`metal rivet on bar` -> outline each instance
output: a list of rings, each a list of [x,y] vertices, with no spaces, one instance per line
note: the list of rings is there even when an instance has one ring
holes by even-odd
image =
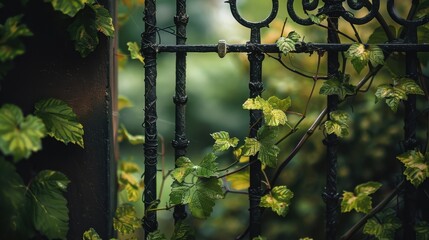
[[[227,53],[227,46],[228,48],[226,41],[224,40],[219,40],[218,45],[218,56],[221,58],[225,57]]]

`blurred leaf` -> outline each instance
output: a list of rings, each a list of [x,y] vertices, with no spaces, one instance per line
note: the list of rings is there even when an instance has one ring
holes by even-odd
[[[10,61],[6,61],[8,62],[2,62],[0,65],[0,81],[5,78],[8,73],[13,67],[13,63]]]
[[[256,236],[258,237],[255,237],[251,240],[266,240],[266,238],[261,236]]]
[[[349,127],[348,125],[349,117],[347,113],[342,111],[334,111],[330,113],[330,120],[327,120],[324,124],[325,129],[327,134],[334,134],[338,136],[339,137],[344,137],[348,136],[349,132]]]
[[[241,163],[244,163],[249,161],[249,156],[245,156],[243,153],[243,147],[245,146],[240,146],[242,147],[236,148],[233,152],[233,154],[236,160],[237,160]]]
[[[135,42],[129,42],[127,43],[128,49],[131,55],[131,59],[136,59],[140,61],[140,62],[144,64],[144,58],[141,54],[141,49],[139,45]]]
[[[398,156],[397,155],[397,159],[401,161],[404,165],[406,169],[405,168],[404,175],[406,176],[407,180],[411,182],[416,188],[422,183],[429,177],[429,164],[427,160],[421,152],[417,150],[410,150]]]
[[[119,140],[118,141],[120,142],[124,140],[126,140],[132,145],[137,145],[144,144],[145,142],[145,137],[142,135],[133,135],[129,133],[125,127],[125,126],[122,125],[118,132],[118,136]]]
[[[2,66],[6,61],[14,60],[16,57],[25,53],[25,46],[22,42],[21,38],[31,36],[34,34],[30,31],[25,24],[20,24],[21,19],[23,15],[18,15],[11,17],[7,18],[3,26],[0,23],[0,61]]]
[[[27,195],[31,202],[33,213],[33,223],[35,228],[49,239],[66,239],[69,228],[69,220],[67,202],[67,200],[62,193],[67,191],[67,186],[70,182],[68,178],[63,174],[59,172],[48,170],[42,170],[31,182]]]
[[[133,104],[131,100],[126,97],[122,95],[119,95],[118,98],[118,111],[120,111],[125,108],[128,108],[133,107]]]
[[[370,44],[379,44],[384,43],[388,41],[387,35],[382,27],[381,26],[376,28],[375,28],[373,32],[368,39],[367,43]],[[390,31],[393,33],[393,34],[396,38],[396,30],[394,26],[390,25],[389,26]]]
[[[171,239],[172,240],[195,240],[195,236],[194,229],[190,226],[186,224],[182,221],[178,221],[175,225],[174,231],[172,236]]]
[[[83,240],[102,240],[102,239],[99,235],[95,230],[96,229],[91,228],[90,229],[84,232],[83,236]]]
[[[124,3],[122,4],[128,8],[130,8],[134,6],[134,4],[133,0],[123,0],[120,2]]]
[[[167,239],[164,234],[159,231],[160,230],[155,230],[157,231],[151,232],[149,233],[147,237],[147,240],[167,240]]]
[[[383,84],[377,87],[375,95],[377,101],[381,99],[385,99],[387,105],[396,113],[398,107],[401,100],[406,100],[408,99],[407,95],[412,94],[424,95],[423,91],[420,87],[414,80],[407,78],[394,78],[394,85],[388,84]]]
[[[355,86],[349,84],[350,76],[351,75],[345,74],[338,77],[333,77],[329,79],[324,82],[320,89],[319,94],[328,95],[336,95],[342,100],[348,95],[353,95],[355,92]]]
[[[120,170],[127,173],[136,173],[141,171],[140,167],[135,163],[133,162],[125,161],[121,161],[120,166]]]
[[[237,190],[244,190],[249,188],[250,184],[250,172],[249,168],[246,168],[245,170],[226,176],[226,180],[231,183],[231,188]]]
[[[17,162],[23,158],[27,158],[32,154],[30,153],[38,151],[42,148],[41,139],[45,136],[46,132],[45,126],[40,118],[30,115],[29,115],[24,118],[23,114],[20,108],[15,105],[9,104],[4,104],[0,109],[0,150],[6,155],[11,155],[14,157],[14,161]]]
[[[116,57],[118,65],[119,70],[123,69],[127,63],[128,61],[128,56],[122,52],[122,50],[118,48],[116,53]],[[118,96],[121,97],[125,97],[123,96]],[[120,108],[119,110],[121,110]]]
[[[313,238],[305,237],[303,238],[298,239],[300,240],[313,240]]]
[[[135,202],[139,200],[140,198],[139,184],[135,177],[129,173],[123,172],[119,175],[119,189],[123,189],[127,191],[127,200],[131,202]]]
[[[71,107],[61,100],[51,98],[39,101],[35,105],[35,114],[42,119],[47,129],[47,134],[62,142],[66,144],[70,142],[78,145],[84,148],[84,144],[83,137],[84,132],[82,124],[79,123],[76,115]]]
[[[290,201],[293,197],[293,192],[289,190],[286,186],[276,186],[266,195],[261,198],[260,207],[263,207],[270,208],[280,216],[286,216],[286,213],[287,215],[289,209]]]
[[[414,228],[416,232],[416,240],[429,240],[429,223],[425,221],[420,221],[415,224]]]
[[[229,137],[229,133],[224,131],[219,131],[221,132],[217,132],[210,134],[215,141],[215,142],[213,146],[213,150],[216,152],[220,152],[228,150],[231,147],[236,147],[239,141],[239,139],[235,137],[231,138]]]
[[[213,209],[214,204],[214,200],[223,198],[223,194],[220,181],[217,178],[214,177],[210,178],[199,178],[196,183],[190,186],[181,184],[175,181],[172,185],[172,189],[170,193],[170,204],[189,204],[189,208],[193,217],[206,219],[205,218],[209,217]]]
[[[351,210],[355,210],[358,212],[369,213],[372,208],[372,199],[369,195],[377,191],[377,190],[383,185],[377,182],[366,182],[368,183],[361,184],[355,187],[354,193],[350,192],[344,191],[342,200],[341,205],[341,213],[350,212]]]
[[[71,16],[69,17],[74,17],[79,11],[85,7],[85,4],[90,4],[94,2],[94,0],[45,0],[45,2],[50,2],[55,10],[62,12],[62,13]]]
[[[113,223],[114,229],[123,234],[127,234],[134,233],[136,229],[140,228],[140,224],[141,224],[140,220],[137,216],[135,209],[132,205],[128,204],[122,204],[116,209],[115,216],[113,220]]]
[[[319,15],[319,16],[312,14],[308,14],[308,16],[313,23],[317,24],[321,24],[321,22],[327,18],[327,15],[323,14]]]
[[[394,239],[395,233],[397,229],[401,228],[402,225],[400,220],[395,216],[396,214],[394,210],[390,209],[387,209],[382,212],[377,214],[377,218],[373,217],[368,220],[363,229],[363,233],[374,236],[376,239],[383,240]]]

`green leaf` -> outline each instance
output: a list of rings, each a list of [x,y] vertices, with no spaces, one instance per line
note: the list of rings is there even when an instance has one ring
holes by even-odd
[[[379,44],[387,42],[388,40],[387,36],[383,28],[381,26],[376,28],[375,29],[368,39],[367,43],[370,44]],[[396,30],[394,26],[390,25],[389,26],[390,31],[394,34],[394,37],[396,37]]]
[[[102,239],[99,235],[95,230],[96,229],[91,228],[90,229],[84,232],[83,236],[83,240],[102,240]]]
[[[290,52],[295,51],[296,49],[295,45],[296,43],[297,42],[292,39],[283,37],[281,37],[277,40],[276,44],[280,51],[284,53],[286,55]]]
[[[377,239],[381,240],[385,240],[394,239],[395,233],[397,229],[401,228],[401,221],[395,216],[396,214],[394,210],[390,209],[387,209],[377,215],[377,218],[370,218],[365,225],[363,229],[363,233],[374,236]]]
[[[123,109],[133,107],[133,104],[131,100],[124,96],[120,95],[118,97],[118,111],[121,111]]]
[[[260,142],[257,139],[253,138],[248,138],[246,137],[244,141],[245,141],[245,144],[243,145],[243,149],[242,151],[244,156],[252,156],[256,155],[259,151],[261,146]]]
[[[217,178],[214,177],[210,178],[202,178],[198,179],[196,183],[190,186],[184,185],[177,182],[173,182],[171,191],[170,196],[170,204],[189,204],[189,208],[193,216],[198,218],[202,218],[204,219],[210,216],[211,213],[215,204],[214,200],[223,198],[222,192],[221,183]]]
[[[293,31],[291,31],[290,33],[289,31],[287,38],[293,40],[291,41],[298,42],[301,38],[301,37],[297,32]]]
[[[67,190],[67,186],[70,181],[65,175],[59,172],[49,170],[45,170],[40,172],[31,182],[27,195],[31,202],[33,213],[33,223],[35,228],[49,239],[66,239],[69,228],[69,221],[67,201],[63,194]]]
[[[125,161],[121,161],[120,166],[120,170],[127,173],[137,173],[141,171],[140,167],[135,163],[133,162]]]
[[[424,95],[423,91],[420,87],[414,80],[407,78],[394,78],[394,85],[387,84],[383,84],[377,87],[375,95],[377,101],[381,99],[385,99],[387,105],[396,113],[398,107],[401,100],[406,100],[408,99],[407,95],[411,94]]]
[[[291,101],[290,97],[284,99],[280,99],[275,96],[270,97],[267,101],[259,96],[255,98],[246,100],[246,101],[243,105],[243,109],[254,110],[261,110],[263,111],[265,123],[269,126],[276,126],[285,125],[287,121],[287,117],[285,113],[291,105]]]
[[[318,24],[322,24],[320,23],[328,17],[324,14],[318,15],[311,14],[308,14],[308,16],[313,23]]]
[[[179,157],[176,161],[176,166],[177,166],[171,173],[171,174],[173,178],[174,179],[180,183],[182,183],[186,177],[187,176],[192,172],[194,171],[194,165],[189,158],[185,157]]]
[[[353,95],[355,92],[355,86],[349,84],[350,75],[346,74],[344,75],[339,76],[341,77],[336,77],[336,76],[329,79],[324,82],[320,89],[319,94],[328,95],[336,95],[342,100],[348,95]]]
[[[375,45],[370,45],[368,49],[369,57],[369,59],[370,63],[374,66],[380,65],[384,65],[384,55],[382,49]]]
[[[113,220],[113,223],[114,229],[123,234],[127,234],[134,233],[136,229],[140,228],[140,224],[141,224],[140,220],[137,216],[135,209],[132,205],[128,204],[122,204],[116,209],[115,216]]]
[[[63,101],[56,99],[51,98],[49,99],[41,100],[35,104],[35,114],[42,119],[47,129],[47,133],[59,141],[66,143],[64,144],[72,143],[77,144],[83,148],[84,146],[83,136],[84,132],[82,124],[79,123],[77,117],[72,108]]]
[[[216,152],[220,152],[228,150],[231,147],[236,147],[239,141],[239,139],[235,137],[231,138],[230,139],[229,133],[224,131],[219,131],[221,132],[217,132],[210,134],[215,141],[215,142],[213,146],[213,150]]]
[[[339,137],[345,137],[349,135],[349,125],[348,127],[349,116],[346,112],[342,111],[334,111],[330,113],[330,120],[327,120],[324,124],[325,130],[327,134],[334,134],[338,136]]]
[[[410,150],[398,156],[397,155],[397,159],[401,161],[405,166],[404,175],[406,176],[407,180],[411,182],[416,188],[422,183],[429,177],[429,164],[426,158],[420,151],[416,150]]]
[[[195,238],[195,234],[194,229],[190,226],[186,224],[182,221],[178,221],[175,225],[174,231],[172,236],[171,239],[172,240],[194,240]]]
[[[145,137],[142,135],[134,135],[130,134],[126,128],[122,125],[118,132],[118,141],[121,142],[121,141],[126,140],[132,145],[140,145],[145,143]]]
[[[158,230],[155,231],[150,233],[149,233],[147,237],[147,240],[167,240],[167,239],[164,234],[163,234]]]
[[[0,150],[6,155],[12,155],[16,163],[23,158],[28,158],[32,152],[36,152],[42,148],[41,139],[45,136],[46,132],[45,126],[40,118],[30,115],[29,115],[24,118],[23,114],[20,108],[15,105],[9,104],[5,104],[0,109]]]
[[[341,205],[341,212],[350,212],[351,210],[355,210],[358,212],[369,213],[372,208],[372,199],[369,195],[377,191],[377,190],[383,185],[377,182],[366,182],[368,183],[361,184],[355,187],[354,192],[350,192],[344,191],[342,200]]]
[[[105,36],[112,37],[114,36],[114,30],[113,21],[108,10],[101,5],[99,4],[92,4],[94,5],[89,5],[95,13],[96,19],[95,17],[95,22],[97,30],[105,35]]]
[[[118,181],[119,185],[119,189],[126,190],[127,192],[127,197],[128,201],[133,202],[139,201],[140,197],[139,185],[138,183],[134,176],[133,176],[129,173],[123,172],[121,173],[120,173],[118,177],[119,177]]]
[[[209,178],[210,177],[218,175],[216,173],[218,169],[217,166],[217,162],[215,161],[217,157],[215,154],[211,153],[208,153],[203,159],[200,164],[193,167],[195,170],[195,175],[199,177]]]
[[[247,168],[245,170],[226,176],[226,180],[231,183],[231,188],[237,190],[241,190],[248,189],[250,185],[250,170],[251,169]]]
[[[290,201],[293,197],[293,192],[289,190],[286,186],[276,186],[266,195],[261,198],[260,207],[263,207],[270,208],[280,216],[286,216],[287,213],[289,209]]]
[[[425,221],[419,221],[421,222],[416,223],[414,227],[414,228],[416,232],[416,240],[429,240],[429,223]]]
[[[23,15],[19,15],[7,18],[3,26],[0,23],[0,62],[2,65],[7,61],[15,59],[16,57],[25,53],[25,46],[22,42],[21,38],[31,36],[34,34],[30,31],[25,24],[20,24],[21,19]]]
[[[355,69],[359,74],[368,63],[369,59],[369,54],[365,47],[365,45],[358,43],[353,43],[345,53],[346,57],[350,59]]]
[[[95,1],[93,0],[45,0],[45,2],[50,2],[55,10],[62,12],[62,13],[71,17],[74,17],[80,10],[84,8],[86,3],[91,3]]]
[[[135,42],[128,42],[127,44],[129,52],[130,52],[131,56],[132,59],[136,59],[140,61],[140,62],[144,64],[144,58],[141,54],[141,49],[139,45]]]

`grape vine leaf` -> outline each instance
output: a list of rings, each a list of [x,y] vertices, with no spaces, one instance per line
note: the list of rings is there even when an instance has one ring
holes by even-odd
[[[136,210],[135,209],[132,205],[128,204],[122,204],[116,209],[115,216],[113,220],[113,223],[114,229],[123,234],[127,234],[134,233],[136,229],[140,228],[141,224],[140,220],[137,216]]]
[[[416,232],[416,240],[428,240],[429,238],[429,223],[425,221],[420,221],[415,224],[414,228]]]
[[[61,12],[66,15],[73,17],[82,9],[85,7],[85,4],[90,4],[94,2],[94,0],[45,0],[45,2],[50,2],[54,9]]]
[[[119,176],[118,182],[120,191],[121,190],[126,190],[127,192],[127,197],[128,201],[134,202],[138,201],[140,197],[139,184],[135,178],[135,177],[130,174],[131,173],[121,172]]]
[[[217,132],[210,134],[215,141],[215,142],[213,146],[213,150],[216,152],[220,152],[228,150],[231,147],[236,147],[239,141],[239,139],[235,137],[231,138],[230,139],[229,133],[224,131],[219,131],[221,132]]]
[[[355,92],[355,86],[349,84],[350,79],[350,75],[348,74],[343,74],[339,76],[335,76],[329,79],[324,82],[320,89],[319,94],[328,95],[336,95],[342,100],[348,95],[353,95]]]
[[[144,58],[141,54],[141,49],[139,45],[135,42],[128,42],[127,44],[129,52],[130,52],[131,58],[132,59],[136,59],[140,61],[140,62],[144,64]]]
[[[280,216],[284,216],[288,213],[290,202],[293,197],[294,196],[292,191],[290,190],[285,186],[276,186],[269,193],[265,195],[261,198],[260,207],[270,208]]]
[[[177,166],[173,171],[172,169],[171,175],[173,178],[175,180],[180,183],[182,183],[187,176],[194,171],[194,165],[189,158],[185,157],[179,157],[176,161],[176,166]]]
[[[276,146],[277,128],[273,127],[264,126],[259,129],[257,134],[257,138],[245,138],[245,143],[243,146],[243,155],[248,156],[253,156],[258,154],[258,158],[261,162],[267,166],[272,167],[276,167],[277,163],[277,157],[280,151],[280,149]]]
[[[215,204],[215,200],[223,198],[221,183],[215,176],[211,178],[199,178],[196,183],[191,185],[187,185],[181,184],[177,182],[173,182],[171,191],[170,196],[170,204],[189,204],[189,208],[193,216],[198,218],[202,218],[204,219],[210,216],[211,213]]]
[[[70,181],[65,175],[59,172],[48,170],[43,170],[36,175],[32,182],[26,195],[31,202],[33,213],[33,218],[32,218],[35,229],[44,235],[49,239],[66,239],[69,228],[69,221],[67,201],[63,194],[67,190],[67,186]]]
[[[364,226],[363,231],[364,234],[373,235],[376,239],[383,240],[394,239],[395,233],[397,229],[401,228],[402,225],[400,220],[396,216],[395,211],[389,208],[380,213],[377,214],[377,218],[374,217],[369,219]]]
[[[82,57],[86,57],[90,53],[94,51],[99,42],[98,30],[107,36],[113,36],[114,29],[111,17],[108,16],[108,12],[105,8],[98,4],[94,4],[86,7],[77,13],[75,19],[68,28],[68,31],[72,39],[75,43],[75,50],[79,52]]]
[[[35,115],[42,119],[46,127],[48,135],[52,136],[59,141],[63,142],[67,145],[69,142],[80,145],[84,149],[84,143],[83,138],[84,130],[82,124],[79,123],[77,117],[72,108],[63,101],[58,99],[49,98],[40,101],[35,104]]]
[[[280,51],[284,53],[286,56],[289,52],[293,51],[297,50],[296,49],[295,45],[300,41],[298,40],[302,37],[299,34],[294,31],[290,31],[287,37],[281,37],[277,40],[276,44]]]
[[[121,142],[124,140],[126,140],[132,145],[140,145],[145,143],[145,136],[141,135],[134,135],[130,134],[123,124],[120,129],[118,131],[118,141]]]
[[[243,153],[243,147],[245,146],[240,146],[242,147],[236,148],[233,152],[233,154],[236,160],[237,160],[241,163],[244,163],[249,161],[249,156],[245,156]]]
[[[187,224],[186,224],[182,221],[178,221],[175,225],[174,231],[172,236],[171,239],[172,240],[195,240],[195,233],[193,228]]]
[[[366,183],[359,185],[355,187],[354,192],[350,192],[344,191],[342,200],[341,205],[341,212],[345,213],[354,210],[358,212],[368,213],[372,208],[372,198],[368,195],[370,195],[377,191],[382,185],[381,183],[371,181]]]
[[[167,239],[164,234],[159,231],[161,230],[156,230],[156,231],[149,233],[147,237],[147,240],[167,240]]]
[[[21,19],[23,15],[18,15],[11,17],[7,18],[3,26],[0,23],[0,61],[2,66],[6,61],[14,60],[16,57],[25,53],[25,45],[22,43],[21,38],[24,37],[32,36],[33,34],[25,24],[20,24]]]
[[[46,128],[41,119],[32,115],[29,115],[24,118],[23,114],[20,108],[15,105],[9,104],[4,104],[0,109],[0,150],[6,155],[12,155],[15,162],[17,162],[22,159],[30,156],[32,152],[36,152],[42,148],[41,140],[46,134]]]
[[[365,45],[358,43],[353,43],[345,53],[346,57],[350,59],[353,66],[358,73],[360,73],[365,66],[370,62],[371,64],[375,66],[379,64],[383,65],[384,63],[384,55],[382,51],[379,47],[375,45],[371,45],[367,48]]]
[[[321,22],[327,18],[327,15],[323,14],[320,15],[308,14],[308,16],[313,23],[317,24],[321,24]]]
[[[327,134],[334,134],[338,136],[339,137],[345,137],[349,135],[349,125],[348,127],[349,116],[346,112],[342,111],[334,111],[330,113],[330,120],[327,120],[324,124],[325,130]]]
[[[99,235],[95,230],[96,229],[91,228],[90,229],[84,232],[83,236],[83,240],[102,240],[102,239]]]
[[[250,172],[249,168],[246,168],[245,170],[226,176],[226,180],[231,183],[231,188],[237,190],[241,190],[248,189],[250,185]]]
[[[401,100],[406,100],[408,99],[407,95],[412,94],[420,95],[424,95],[423,91],[420,87],[414,80],[407,78],[393,78],[394,82],[393,85],[389,84],[383,84],[378,86],[375,94],[376,98],[376,102],[381,99],[385,99],[386,104],[392,109],[392,111],[396,112],[398,107]]]
[[[429,162],[421,152],[417,150],[410,150],[396,157],[403,163],[405,167],[404,174],[407,180],[411,182],[416,188],[428,178],[429,178]]]
[[[291,101],[290,96],[284,99],[280,99],[276,96],[272,96],[267,100],[266,100],[259,96],[255,98],[251,98],[246,100],[243,104],[243,109],[252,110],[262,110],[264,117],[265,123],[269,126],[278,126],[287,124],[287,119],[286,112],[291,105]]]
[[[199,165],[196,165],[193,167],[195,171],[195,175],[199,177],[209,178],[217,175],[216,173],[218,169],[217,166],[217,162],[215,161],[217,157],[214,153],[208,153],[202,160]]]

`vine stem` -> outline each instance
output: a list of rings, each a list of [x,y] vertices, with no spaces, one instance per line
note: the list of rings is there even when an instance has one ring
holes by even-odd
[[[241,171],[249,166],[254,163],[260,160],[255,160],[253,161],[252,161],[242,166],[238,167],[238,168],[226,173],[222,175],[220,175],[216,178],[218,179],[228,176]]]
[[[359,229],[366,223],[368,219],[372,217],[379,212],[384,209],[389,202],[394,198],[403,187],[405,183],[405,180],[402,180],[401,183],[396,186],[396,188],[391,191],[388,196],[381,201],[377,206],[372,209],[373,210],[358,221],[351,229],[342,236],[341,236],[340,240],[347,240],[354,236]]]

